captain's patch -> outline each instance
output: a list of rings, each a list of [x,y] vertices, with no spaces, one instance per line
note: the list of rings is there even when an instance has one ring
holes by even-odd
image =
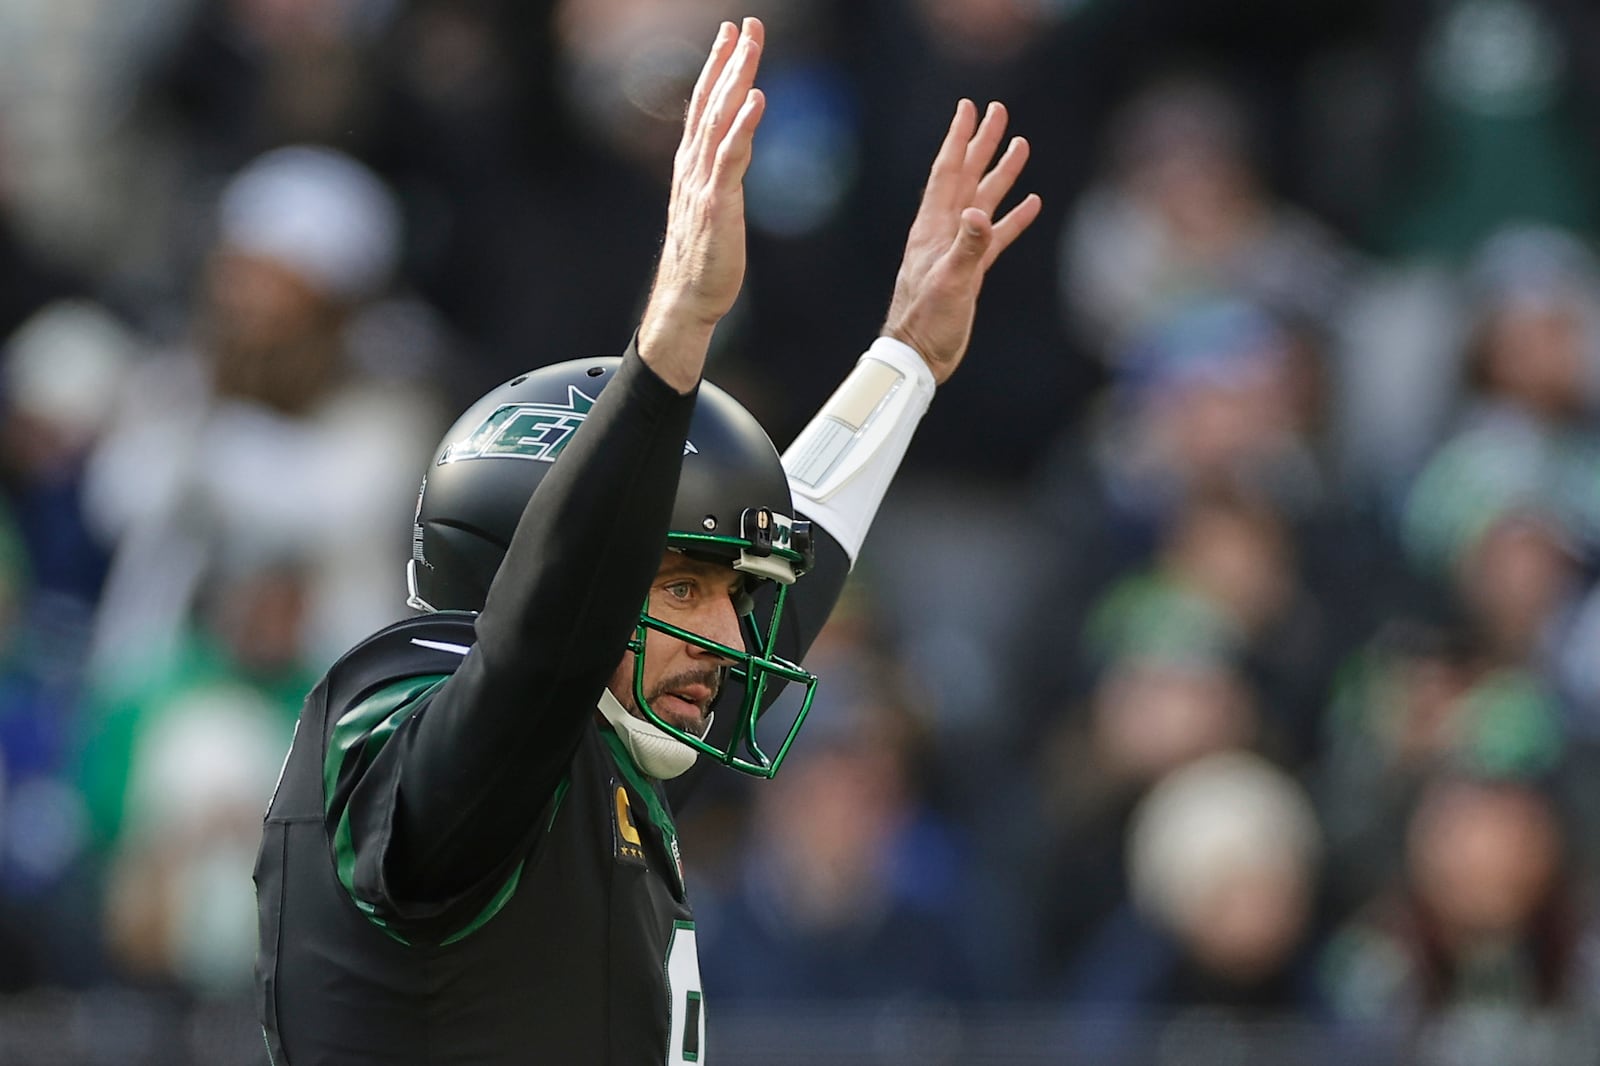
[[[626,789],[613,778],[611,784],[614,800],[612,805],[615,855],[618,860],[643,865],[647,864],[640,834],[634,819]]]

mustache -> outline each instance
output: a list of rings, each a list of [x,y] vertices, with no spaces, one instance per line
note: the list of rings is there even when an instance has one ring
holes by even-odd
[[[689,685],[703,685],[709,689],[712,694],[706,704],[714,702],[720,692],[724,675],[724,670],[713,668],[702,670],[686,670],[666,678],[659,682],[648,695],[652,701],[663,694]]]

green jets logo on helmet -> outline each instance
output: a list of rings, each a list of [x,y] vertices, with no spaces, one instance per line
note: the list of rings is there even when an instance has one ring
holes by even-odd
[[[516,403],[499,406],[465,438],[451,443],[445,448],[438,461],[440,465],[470,459],[502,457],[554,462],[579,426],[585,421],[596,400],[570,384],[566,404]],[[684,454],[693,454],[698,450],[686,440]]]
[[[595,401],[574,386],[569,386],[567,403],[563,405],[531,403],[508,404],[497,408],[465,438],[451,443],[439,458],[440,464],[476,458],[509,457],[553,463],[592,408]]]

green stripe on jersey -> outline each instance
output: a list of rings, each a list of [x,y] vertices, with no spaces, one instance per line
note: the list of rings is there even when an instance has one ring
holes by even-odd
[[[409,716],[416,703],[451,675],[424,675],[403,680],[379,690],[344,714],[335,725],[328,747],[324,765],[325,803],[330,804],[326,814],[332,817],[331,803],[341,776],[361,774]],[[347,807],[339,812],[333,843],[338,878],[359,910],[375,925],[396,941],[409,947],[412,942],[376,913],[376,907],[356,894],[353,882],[355,855],[349,812]],[[454,944],[480,929],[504,907],[516,890],[525,863],[518,863],[492,898],[468,924],[442,941],[442,945]],[[563,777],[551,800],[547,829],[552,826],[571,784],[570,777]]]
[[[518,863],[494,896],[467,926],[443,940],[442,945],[447,946],[464,939],[482,927],[500,911],[511,898],[519,884],[521,874],[526,864],[525,860]],[[559,783],[551,800],[546,832],[551,829],[571,784],[570,776],[565,776]]]
[[[430,674],[407,678],[379,690],[347,711],[335,724],[324,758],[324,799],[327,817],[335,815],[332,806],[340,778],[358,777],[372,762],[409,715],[417,702],[451,675]],[[348,805],[339,811],[333,844],[338,879],[361,912],[397,941],[408,943],[376,914],[374,906],[356,895],[353,879],[356,859]]]

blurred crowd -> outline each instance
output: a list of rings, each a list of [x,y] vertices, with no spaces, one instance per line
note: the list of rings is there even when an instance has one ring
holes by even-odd
[[[1062,1061],[1524,1063],[1592,1062],[1600,1037],[1600,373],[1600,12],[1577,0],[782,0],[55,0],[0,4],[0,1045],[7,1001],[132,990],[177,1005],[246,1002],[256,933],[250,874],[263,813],[305,691],[345,647],[401,614],[415,488],[437,436],[467,401],[526,367],[625,346],[649,284],[682,102],[718,20],[752,12],[767,20],[766,111],[748,181],[749,269],[744,295],[716,336],[710,370],[786,444],[875,334],[926,166],[957,96],[1004,100],[1035,150],[1023,185],[1044,195],[1045,216],[991,273],[967,362],[934,401],[837,614],[807,663],[824,682],[784,774],[764,785],[712,774],[681,818],[712,1012],[891,1003],[948,1012],[1027,1003]],[[1296,1058],[1248,1055],[1280,1023],[1299,1025]]]

